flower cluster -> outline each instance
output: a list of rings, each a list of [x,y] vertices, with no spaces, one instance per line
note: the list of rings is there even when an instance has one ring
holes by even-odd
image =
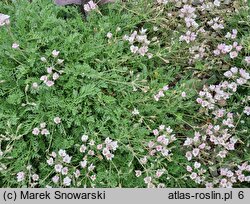
[[[176,140],[176,138],[174,134],[170,134],[174,131],[169,127],[165,127],[165,125],[161,125],[158,129],[153,130],[153,133],[155,137],[156,137],[154,141],[150,141],[148,144],[149,151],[149,155],[153,156],[158,153],[165,157],[169,156],[171,151],[170,150],[168,147],[168,145],[169,145]]]
[[[227,54],[229,53],[231,59],[233,59],[237,57],[238,57],[239,52],[241,51],[243,47],[236,42],[235,42],[231,45],[227,45],[224,43],[218,45],[216,50],[213,51],[215,56],[218,56],[222,54]]]
[[[72,177],[74,177],[70,174],[69,170],[72,157],[67,154],[65,150],[61,149],[58,151],[58,155],[56,152],[52,152],[50,155],[50,156],[47,161],[47,164],[50,166],[54,166],[54,171],[56,175],[55,174],[52,178],[52,182],[55,184],[59,184],[57,183],[62,182],[62,185],[66,186],[70,186],[71,185]],[[62,181],[60,179],[61,177]]]
[[[84,5],[84,10],[88,12],[91,12],[89,11],[93,10],[97,8],[97,4],[95,3],[91,0],[87,3],[85,4]]]
[[[123,38],[123,40],[128,41],[130,45],[131,43],[130,50],[131,52],[135,54],[139,54],[139,55],[143,56],[147,55],[149,57],[147,58],[152,58],[152,54],[148,52],[148,46],[150,45],[150,41],[148,40],[146,32],[147,32],[147,29],[143,29],[143,28],[138,32],[139,31],[134,31],[130,36],[126,35]]]
[[[96,154],[95,151],[98,152],[102,152],[102,155],[108,160],[112,160],[114,156],[115,155],[111,152],[117,151],[116,150],[118,147],[117,141],[115,141],[111,140],[108,136],[105,140],[104,143],[102,143],[95,145],[95,141],[94,140],[90,140],[88,144],[90,145],[86,145],[87,140],[88,142],[88,137],[87,135],[83,135],[82,138],[82,142],[86,143],[84,144],[82,144],[80,148],[80,152],[83,153],[87,152],[87,155],[93,156]],[[84,160],[84,164],[87,164],[87,158],[85,155]]]
[[[157,165],[156,164],[155,162],[160,161],[164,159],[170,160],[172,154],[171,151],[174,148],[170,145],[175,141],[176,141],[176,138],[174,134],[172,134],[173,130],[168,126],[167,128],[165,125],[160,125],[158,129],[154,129],[153,132],[152,132],[155,138],[152,140],[146,142],[146,147],[147,155],[144,156],[139,159],[139,163],[144,167],[144,171],[139,170],[135,170],[135,173],[136,177],[140,177],[145,174],[144,181],[145,185],[146,184],[148,188],[153,188],[157,186],[159,188],[165,187],[164,183],[159,182],[159,180],[166,171],[165,167],[163,168]],[[154,162],[154,165],[152,165],[151,161],[155,161]]]
[[[40,77],[40,79],[46,86],[50,87],[54,85],[56,80],[59,79],[60,76],[63,72],[63,70],[57,70],[53,65],[51,66],[46,68],[47,74]],[[52,52],[52,56],[55,58],[57,58],[60,52],[56,50],[53,50]],[[57,59],[57,61],[56,65],[58,65],[62,64],[64,60],[61,59]],[[41,60],[43,62],[47,62],[47,59],[44,57],[42,57]],[[35,88],[37,88],[37,83],[33,84],[34,89]]]
[[[248,162],[246,162],[232,169],[228,168],[220,168],[220,173],[219,178],[214,179],[212,183],[206,183],[206,187],[213,187],[217,185],[222,188],[232,188],[233,186],[233,184],[235,184],[239,182],[250,182],[250,178],[249,174],[250,170],[250,165],[248,165]]]
[[[237,91],[238,87],[247,83],[250,78],[249,74],[246,70],[234,67],[224,73],[224,76],[230,81],[224,81],[216,85],[204,86],[202,91],[199,92],[199,98],[197,98],[197,102],[208,112],[206,113],[214,116],[214,121],[209,123],[201,128],[201,132],[195,132],[194,137],[189,139],[189,137],[185,140],[184,145],[187,149],[186,156],[187,160],[193,163],[196,169],[200,170],[195,172],[191,166],[187,166],[187,170],[190,174],[190,178],[199,184],[203,184],[207,187],[212,187],[216,186],[221,187],[231,187],[238,181],[242,182],[250,179],[244,180],[240,174],[240,179],[231,171],[227,170],[219,176],[213,177],[206,176],[207,170],[196,168],[198,163],[198,167],[203,165],[208,167],[216,172],[217,171],[216,162],[221,162],[228,156],[229,151],[235,151],[238,138],[234,136],[236,124],[234,121],[234,115],[232,112],[228,112],[223,106],[225,106],[227,100]],[[221,176],[226,176],[228,172],[229,178],[221,178]],[[242,112],[247,112],[246,107]]]
[[[35,173],[34,172],[33,167],[30,165],[27,166],[25,171],[21,171],[16,174],[17,183],[18,182],[27,182],[28,180],[29,184],[28,182],[29,187],[34,187],[38,186],[39,179],[39,175]]]
[[[46,128],[46,123],[44,122],[40,124],[40,127],[35,127],[32,132],[33,135],[40,135],[38,134],[45,135],[49,135],[50,133]]]
[[[189,166],[189,164],[186,168],[187,172],[191,173],[190,174],[189,178],[190,176],[190,180],[191,179],[197,183],[199,184],[204,180],[205,176],[204,173],[205,175],[206,171],[204,168],[203,169],[201,163],[197,162],[194,162],[192,166]]]
[[[158,93],[155,95],[154,94],[154,99],[157,101],[159,101],[160,98],[166,96],[164,95],[164,91],[165,91],[169,90],[169,86],[167,85],[166,85],[161,89],[160,89]]]
[[[189,42],[195,41],[195,40],[197,36],[197,34],[193,32],[189,31],[188,31],[184,34],[186,35],[181,35],[180,37],[180,41],[186,41],[186,43],[191,43]]]
[[[114,156],[115,155],[111,152],[114,152],[118,147],[117,141],[112,141],[108,136],[105,140],[104,143],[101,143],[96,145],[94,140],[89,140],[88,137],[89,139],[88,135],[83,135],[81,138],[81,139],[84,144],[83,143],[80,147],[80,152],[85,154],[82,161],[79,163],[82,169],[86,169],[87,170],[87,174],[86,175],[92,180],[90,181],[95,181],[96,177],[96,174],[93,174],[93,171],[95,168],[94,164],[90,162],[91,158],[88,157],[92,157],[96,156],[101,160],[104,158],[100,155],[102,154],[107,160],[112,160]]]
[[[231,33],[229,32],[227,32],[226,36],[225,34],[225,38],[230,39],[235,39],[237,37],[238,31],[235,29],[234,28]]]
[[[238,67],[232,67],[230,70],[225,72],[224,75],[225,76],[229,79],[233,80],[232,82],[226,81],[224,81],[217,85],[211,85],[208,87],[204,86],[203,90],[199,92],[199,98],[197,98],[197,102],[204,108],[211,110],[215,109],[216,105],[216,104],[220,104],[224,102],[228,99],[229,99],[231,95],[237,91],[238,86],[245,85],[250,78],[250,77],[249,73],[245,71],[247,70],[236,68]]]
[[[191,65],[194,61],[203,59],[205,55],[205,45],[203,45],[195,46],[197,45],[193,46],[190,48],[189,49],[190,54],[193,56],[192,59],[191,58],[189,62]]]
[[[94,140],[89,139],[88,135],[82,135],[81,140],[83,143],[79,149],[80,153],[84,154],[81,161],[74,159],[74,163],[79,165],[75,165],[71,162],[73,157],[67,154],[66,150],[60,149],[58,153],[52,152],[47,160],[47,165],[54,167],[54,174],[51,180],[55,185],[68,187],[69,186],[78,186],[78,187],[82,185],[82,183],[79,179],[80,175],[86,178],[89,178],[91,182],[95,181],[96,179],[95,167],[94,163],[97,157],[99,161],[103,159],[102,155],[108,160],[112,160],[114,156],[113,152],[118,148],[117,140],[116,142],[107,137],[104,142],[96,145]],[[93,185],[95,184],[90,184]]]
[[[219,17],[215,17],[217,18],[214,18],[207,22],[209,26],[210,26],[215,30],[219,30],[224,29],[223,20],[222,21]]]

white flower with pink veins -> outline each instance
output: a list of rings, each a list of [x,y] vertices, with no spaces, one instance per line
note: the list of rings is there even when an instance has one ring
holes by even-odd
[[[10,23],[10,19],[9,21],[10,16],[0,13],[0,27],[5,25],[9,25]]]

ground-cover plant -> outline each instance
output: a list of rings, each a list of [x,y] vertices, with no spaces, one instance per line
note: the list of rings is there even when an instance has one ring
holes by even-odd
[[[249,2],[243,0],[231,1],[155,0],[119,1],[96,8],[88,9],[87,19],[83,19],[77,6],[58,7],[51,1],[35,0],[31,2],[25,0],[15,1],[7,0],[0,2],[0,181],[0,187],[159,187],[249,187],[250,175],[250,139],[249,132],[250,98],[249,83],[250,63]]]

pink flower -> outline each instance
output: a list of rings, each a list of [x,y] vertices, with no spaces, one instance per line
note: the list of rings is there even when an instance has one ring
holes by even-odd
[[[86,4],[84,4],[84,10],[88,12],[92,10],[96,9],[97,6],[92,0],[90,1]]]
[[[161,89],[164,91],[165,91],[169,90],[169,86],[167,85],[166,85]]]
[[[97,6],[92,0],[88,2],[89,5],[92,10],[96,8]]]
[[[236,51],[240,52],[243,48],[242,46],[237,46],[236,49]]]
[[[94,140],[90,140],[89,143],[90,147],[91,146],[95,145],[95,141]]]
[[[33,174],[32,177],[33,181],[38,181],[39,180],[39,176],[37,174]]]
[[[247,115],[249,116],[250,114],[250,107],[248,106],[245,107],[243,112]]]
[[[93,156],[95,155],[95,152],[93,150],[89,150],[88,153],[88,155]]]
[[[42,123],[40,123],[40,128],[45,128],[46,127],[46,123],[44,122]]]
[[[199,169],[201,165],[199,162],[195,162],[194,165],[195,169]]]
[[[51,74],[53,69],[52,67],[48,67],[47,69],[47,73]]]
[[[74,174],[77,179],[80,175],[80,170],[76,169],[76,172],[75,170]]]
[[[159,169],[158,171],[157,169],[156,176],[158,178],[160,178],[163,174],[165,170],[163,169]]]
[[[108,153],[106,156],[107,160],[112,160],[112,159],[114,156],[114,154]]]
[[[197,178],[197,173],[193,172],[190,176],[191,179],[193,180]]]
[[[156,136],[160,135],[159,134],[159,133],[158,129],[154,129],[156,130],[153,130],[153,134]]]
[[[59,117],[55,117],[54,120],[55,123],[57,124],[61,123],[61,118]]]
[[[204,149],[206,145],[207,144],[203,143],[199,145],[200,150],[201,149]]]
[[[101,150],[103,146],[102,144],[98,144],[97,147],[98,150]]]
[[[56,166],[54,167],[56,172],[60,173],[63,167],[61,164],[56,164],[58,165],[54,165]]]
[[[157,144],[156,149],[158,152],[162,150],[164,148],[160,145],[158,145]]]
[[[88,171],[93,171],[95,168],[96,167],[92,164],[90,164],[89,168],[88,166]]]
[[[187,166],[186,169],[188,172],[192,172],[193,169],[191,168],[193,167]]]
[[[54,161],[52,157],[50,157],[47,161],[48,165],[51,165],[49,166],[53,165]]]
[[[54,73],[52,77],[54,79],[52,80],[57,80],[59,78],[59,74],[58,73]]]
[[[149,154],[150,156],[154,156],[156,152],[156,150],[154,149],[150,151]]]
[[[111,32],[108,32],[107,34],[107,38],[111,39],[113,35]]]
[[[54,50],[52,52],[52,56],[55,57],[57,57],[59,55],[60,51]]]
[[[69,164],[71,161],[72,156],[71,158],[70,156],[66,154],[63,158],[63,162],[64,162]]]
[[[213,51],[214,55],[216,56],[220,55],[220,51],[221,50],[217,49]]]
[[[63,179],[63,184],[66,186],[70,186],[71,184],[71,180],[68,176]]]
[[[15,49],[19,48],[19,44],[15,43],[13,43],[12,46],[13,49]]]
[[[40,80],[45,82],[46,83],[48,79],[49,78],[45,75],[41,76]]]
[[[91,9],[89,5],[90,4],[84,4],[84,10],[87,12],[89,12]]]
[[[205,184],[206,188],[213,188],[213,184],[211,183],[207,183]]]
[[[34,128],[32,132],[33,135],[39,135],[40,131],[39,128]]]
[[[192,158],[192,153],[190,152],[186,152],[186,155],[185,155],[188,161],[190,161]]]
[[[151,177],[145,177],[144,180],[145,184],[151,183],[152,179]]]
[[[59,179],[59,175],[58,177],[57,175],[52,178],[53,183],[56,183],[54,184],[58,183]]]
[[[198,155],[200,151],[198,148],[194,148],[196,149],[193,149],[192,153],[195,157],[198,156]]]
[[[82,135],[81,140],[83,141],[81,142],[86,142],[88,139],[88,135]]]
[[[80,150],[81,153],[84,153],[86,151],[87,147],[85,145],[81,145]]]
[[[226,168],[221,168],[220,171],[220,175],[225,176],[227,175],[228,169]]]
[[[160,92],[159,90],[158,96],[160,97],[164,97],[165,96],[162,90]]]
[[[0,13],[0,27],[5,25],[9,25],[10,23],[10,19],[9,21],[10,17],[10,16]]]
[[[228,71],[224,73],[224,76],[228,77],[226,78],[231,78],[233,75],[234,74],[230,71]]]
[[[50,87],[54,85],[54,82],[50,80],[46,82],[46,84],[49,88]]]
[[[139,170],[135,170],[136,177],[140,177],[142,174],[143,173]]]
[[[46,129],[42,129],[41,134],[44,135],[49,135],[50,134],[48,130]]]
[[[68,173],[68,169],[69,168],[65,167],[64,168],[63,167],[61,171],[62,175],[67,175]]]
[[[245,62],[248,64],[246,65],[250,65],[250,56],[246,56],[248,57],[245,57]]]
[[[131,52],[135,54],[136,53],[137,53],[139,49],[138,46],[131,45],[130,48]]]
[[[25,173],[23,172],[18,172],[17,175],[17,181],[20,182],[24,180],[25,178]]]
[[[54,152],[52,152],[51,155],[53,158],[56,158],[57,154]]]
[[[152,53],[147,53],[148,59],[150,59],[154,56],[153,55]]]
[[[241,76],[242,77],[248,80],[250,79],[250,74],[243,69],[240,69],[239,72]]]
[[[234,51],[230,52],[230,58],[234,59],[235,58],[238,56],[238,52]]]
[[[181,95],[184,99],[186,96],[186,92],[182,92]]]
[[[91,175],[90,178],[93,182],[94,181],[96,180],[96,175]]]
[[[83,160],[85,161],[81,161],[80,164],[81,167],[84,168],[87,166],[87,160]]]
[[[248,82],[247,81],[245,78],[241,78],[241,77],[235,81],[240,85],[242,85]]]
[[[201,104],[203,101],[201,98],[198,98],[196,99],[197,103]]]
[[[144,47],[139,48],[138,53],[142,56],[144,56],[148,51],[148,47],[146,46],[142,46]]]

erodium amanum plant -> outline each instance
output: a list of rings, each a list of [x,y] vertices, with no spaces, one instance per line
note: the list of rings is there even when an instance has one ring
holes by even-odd
[[[84,20],[77,6],[57,6],[51,1],[21,1],[0,1],[0,177],[0,187],[30,187],[34,188],[49,187],[137,187],[146,188],[189,187],[225,188],[240,187],[250,187],[250,138],[249,134],[250,120],[250,59],[249,0],[155,0],[123,1],[99,6],[93,1],[88,2],[83,6],[88,15]]]

